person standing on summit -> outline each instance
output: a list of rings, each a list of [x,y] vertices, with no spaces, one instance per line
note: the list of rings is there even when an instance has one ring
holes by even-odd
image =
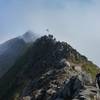
[[[96,78],[96,82],[98,86],[99,90],[100,88],[100,71],[98,74],[97,72]]]

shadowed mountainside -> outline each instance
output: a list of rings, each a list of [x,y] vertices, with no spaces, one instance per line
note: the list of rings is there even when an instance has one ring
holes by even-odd
[[[19,37],[14,38],[5,42],[6,43],[0,44],[0,77],[4,75],[4,73],[6,73],[7,72],[10,67],[11,69],[11,67],[16,61],[16,60],[22,56],[30,44],[36,40],[36,36],[30,31],[27,32],[23,35]]]

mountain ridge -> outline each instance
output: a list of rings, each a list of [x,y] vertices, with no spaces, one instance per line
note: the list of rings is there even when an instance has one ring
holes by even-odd
[[[56,40],[52,35],[48,35],[47,37],[46,35],[39,38],[32,44],[24,55],[18,60],[17,61],[14,66],[12,66],[9,70],[3,77],[0,81],[0,92],[1,94],[0,99],[4,100],[8,99],[9,100],[18,100],[21,98],[23,98],[28,95],[32,98],[36,95],[34,93],[32,96],[32,93],[40,89],[42,89],[43,86],[46,92],[49,86],[47,85],[46,87],[44,82],[48,83],[53,81],[53,78],[56,82],[57,81],[56,76],[52,75],[52,71],[54,72],[59,76],[58,78],[62,77],[61,79],[65,78],[62,80],[61,81],[64,81],[69,77],[81,71],[83,72],[84,71],[92,77],[88,80],[90,80],[89,82],[94,78],[99,68],[91,62],[84,56],[82,55],[65,42],[61,42]],[[46,74],[48,76],[43,76],[48,72],[49,74],[50,72],[50,80],[48,74]],[[46,97],[45,97],[46,99],[41,98],[41,99],[38,100],[50,100]],[[35,86],[33,83],[34,82],[37,84],[41,84]],[[59,83],[59,85],[64,85],[63,84],[63,82],[62,83],[62,84]],[[34,98],[33,100],[37,100],[39,99]],[[55,72],[55,71],[59,70],[58,71],[59,73]],[[43,77],[44,77],[42,81],[41,78]],[[46,82],[45,79],[46,77],[47,77]],[[52,94],[51,96],[48,96],[51,98]],[[35,89],[35,90],[32,89],[36,88]],[[37,81],[40,80],[39,82]],[[66,69],[68,70],[65,70]],[[64,70],[66,71],[63,71]],[[72,74],[69,74],[70,73]],[[7,94],[8,93],[10,94]],[[60,80],[59,81],[60,82]]]

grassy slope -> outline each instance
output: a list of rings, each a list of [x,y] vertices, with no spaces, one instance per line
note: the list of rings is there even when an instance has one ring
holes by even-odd
[[[87,63],[83,64],[82,69],[86,71],[86,72],[91,74],[91,75],[94,80],[97,73],[100,69],[94,64],[92,62],[88,61]]]

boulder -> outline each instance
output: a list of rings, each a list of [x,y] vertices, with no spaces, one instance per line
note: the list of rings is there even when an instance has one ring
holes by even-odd
[[[58,93],[56,94],[55,99],[51,99],[54,100],[60,100],[58,99],[63,100],[71,100],[75,97],[78,96],[78,95],[80,91],[83,87],[82,81],[77,77],[79,76],[74,76],[70,78],[71,79],[64,83],[64,86],[60,89]]]
[[[75,97],[76,95],[77,97],[77,93],[78,95],[83,86],[82,81],[76,76],[75,76],[71,77],[71,78],[67,84],[65,84],[64,89],[62,93],[63,98],[65,99],[69,98],[69,100]]]

